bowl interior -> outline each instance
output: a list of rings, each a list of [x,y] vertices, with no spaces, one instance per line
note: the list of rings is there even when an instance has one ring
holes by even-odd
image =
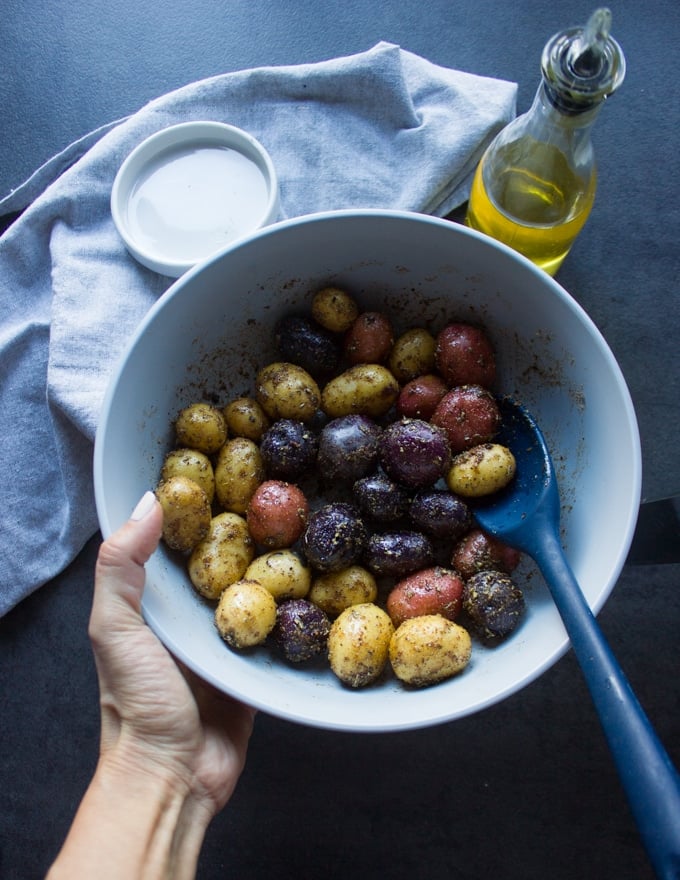
[[[106,394],[95,446],[95,493],[102,531],[106,536],[124,522],[142,493],[156,484],[164,455],[172,446],[172,423],[180,408],[199,399],[226,403],[231,397],[252,393],[255,370],[276,357],[271,330],[280,315],[308,308],[313,292],[327,284],[345,287],[367,309],[387,309],[399,330],[421,325],[436,329],[455,318],[483,323],[494,340],[498,356],[498,390],[515,395],[534,413],[550,444],[560,482],[565,552],[592,608],[599,611],[616,581],[628,551],[637,514],[640,488],[640,452],[636,421],[626,384],[608,347],[588,316],[556,282],[514,253],[479,234],[445,221],[413,214],[357,211],[318,215],[281,223],[255,234],[184,276],[159,300],[136,331]],[[301,672],[261,649],[238,655],[223,644],[213,624],[213,605],[201,599],[191,587],[181,561],[161,547],[149,561],[143,613],[164,644],[200,675],[228,693],[282,718],[328,728],[361,731],[387,731],[430,725],[476,712],[523,687],[556,661],[568,644],[563,626],[541,579],[528,561],[520,574],[529,609],[522,625],[504,644],[492,649],[475,644],[471,664],[461,676],[424,690],[408,690],[391,677],[358,692],[344,687],[323,664]]]

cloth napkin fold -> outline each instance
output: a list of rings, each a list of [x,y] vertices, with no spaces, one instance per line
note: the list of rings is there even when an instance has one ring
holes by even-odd
[[[99,128],[54,157],[0,202],[0,214],[24,211],[0,240],[0,448],[5,475],[0,487],[0,615],[63,570],[97,529],[91,473],[92,451],[97,419],[108,378],[132,331],[153,303],[173,281],[139,266],[124,248],[110,217],[109,198],[114,176],[127,154],[148,135],[169,125],[188,120],[216,120],[242,127],[261,141],[271,155],[280,179],[282,216],[291,217],[331,209],[375,207],[402,209],[444,216],[467,200],[473,170],[490,138],[515,114],[516,84],[440,67],[395,45],[383,41],[366,52],[314,64],[250,69],[198,81],[158,98],[130,116]]]

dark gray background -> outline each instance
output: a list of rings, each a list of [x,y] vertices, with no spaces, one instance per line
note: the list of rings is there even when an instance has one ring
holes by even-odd
[[[263,715],[258,720],[246,770],[233,799],[209,830],[199,869],[200,878],[372,878],[548,880],[649,880],[651,876],[576,664],[569,654],[532,686],[483,714],[433,729],[388,736],[355,736],[301,728]],[[95,127],[132,112],[163,92],[203,77],[252,66],[311,62],[367,49],[384,38],[441,65],[517,81],[519,111],[527,110],[538,82],[541,48],[556,29],[584,22],[594,6],[570,0],[558,4],[541,0],[354,0],[336,4],[307,0],[167,0],[157,4],[7,0],[0,17],[0,196],[7,193],[56,152]],[[680,42],[680,4],[675,0],[652,0],[642,9],[637,1],[614,2],[614,34],[625,50],[629,73],[619,93],[604,108],[594,132],[600,185],[592,216],[557,277],[594,318],[619,360],[635,401],[643,444],[643,493],[647,499],[680,492],[678,345],[680,121],[676,66]],[[98,730],[97,690],[86,630],[98,537],[93,539],[70,569],[0,620],[0,878],[28,880],[42,876],[60,844],[96,761]],[[602,626],[675,762],[680,762],[680,565],[629,566],[600,616]]]

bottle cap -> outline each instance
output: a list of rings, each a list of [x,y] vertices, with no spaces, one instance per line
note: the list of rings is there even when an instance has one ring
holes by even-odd
[[[598,8],[593,13],[584,27],[571,28],[557,33],[547,43],[542,53],[541,67],[549,99],[561,111],[570,115],[584,112],[603,101],[619,87],[625,76],[625,58],[619,44],[609,35],[612,17],[609,8]]]

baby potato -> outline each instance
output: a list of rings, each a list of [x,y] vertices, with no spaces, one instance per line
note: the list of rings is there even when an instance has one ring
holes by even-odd
[[[434,413],[441,399],[445,396],[449,389],[440,377],[434,374],[426,374],[410,380],[401,389],[397,402],[397,413],[402,417],[418,418],[429,421]]]
[[[276,624],[276,603],[270,593],[256,581],[242,579],[227,587],[221,594],[215,613],[215,622],[220,635],[232,648],[243,649],[263,643]]]
[[[311,569],[305,565],[298,554],[288,549],[282,549],[268,552],[256,557],[247,568],[244,577],[257,581],[268,590],[277,602],[286,599],[297,599],[306,597],[310,590],[311,582]]]
[[[360,314],[346,333],[343,347],[345,356],[348,362],[353,365],[365,363],[382,363],[386,361],[391,351],[394,340],[391,321],[384,313],[372,311]]]
[[[270,419],[294,419],[308,423],[317,413],[321,399],[319,387],[315,380],[301,367],[291,363],[281,361],[272,363],[260,370],[256,378],[256,399]]]
[[[361,414],[375,418],[384,415],[395,402],[399,393],[399,386],[395,378],[387,368],[379,364],[357,364],[328,382],[323,389],[321,397],[321,408],[331,419],[352,414]]]
[[[394,674],[404,683],[414,687],[423,687],[445,680],[462,671],[468,664],[471,657],[472,645],[470,636],[466,629],[438,614],[414,617],[404,621],[396,630],[390,641],[389,658]]]
[[[381,674],[388,660],[390,640],[394,631],[392,623],[386,612],[373,603],[363,603],[346,608],[332,624],[328,639],[328,657],[332,671],[346,685],[355,688],[366,686],[377,679]]]
[[[207,494],[202,487],[192,480],[184,476],[172,476],[159,484],[155,492],[163,511],[163,523],[162,536],[167,546],[175,550],[186,552],[192,550],[208,533],[211,520],[211,509]]]
[[[395,627],[399,627],[405,620],[419,616],[437,614],[449,620],[456,620],[461,608],[464,585],[458,573],[436,566],[415,573],[397,583],[387,596],[386,609]]]
[[[222,411],[207,403],[194,403],[180,411],[175,423],[176,442],[178,446],[196,449],[207,455],[217,452],[227,439],[227,427]]]
[[[443,328],[437,336],[435,358],[437,370],[451,387],[472,384],[480,385],[487,388],[492,387],[496,374],[496,364],[494,347],[483,328],[465,323],[455,322]]]
[[[269,420],[263,408],[254,398],[242,397],[232,401],[224,408],[223,413],[231,436],[238,437],[243,437],[259,443],[270,424]]]
[[[485,443],[467,450],[454,457],[445,479],[450,490],[455,493],[464,497],[482,497],[500,490],[510,483],[516,473],[516,463],[512,452],[504,445],[493,443]]]
[[[311,313],[313,317],[321,326],[333,332],[342,333],[348,330],[359,314],[359,309],[353,298],[343,290],[333,287],[327,287],[318,291],[313,298],[311,306]]]
[[[365,603],[375,603],[378,593],[376,581],[372,574],[366,569],[358,565],[353,565],[336,572],[328,572],[315,578],[307,598],[331,617],[336,617],[350,606]]]
[[[225,510],[241,514],[246,513],[250,501],[255,491],[265,478],[265,471],[261,453],[254,441],[242,437],[238,437],[228,441],[219,451],[215,467],[215,489],[218,501]]]
[[[407,331],[397,338],[392,348],[388,363],[390,370],[400,383],[404,384],[419,376],[432,373],[435,365],[436,340],[425,328],[414,328]]]
[[[209,502],[212,503],[215,492],[215,486],[213,466],[209,458],[203,453],[197,450],[185,448],[181,448],[171,451],[165,458],[161,472],[161,482],[165,481],[174,476],[184,476],[194,481],[205,491]]]
[[[242,578],[254,555],[254,544],[244,518],[234,512],[223,512],[212,518],[208,532],[204,539],[195,546],[188,559],[188,571],[191,582],[199,593],[209,599],[218,599],[224,589]]]
[[[296,542],[306,527],[309,512],[308,500],[298,486],[281,480],[267,480],[259,485],[250,500],[246,515],[247,522],[251,535],[257,543],[270,550],[287,548]]]

